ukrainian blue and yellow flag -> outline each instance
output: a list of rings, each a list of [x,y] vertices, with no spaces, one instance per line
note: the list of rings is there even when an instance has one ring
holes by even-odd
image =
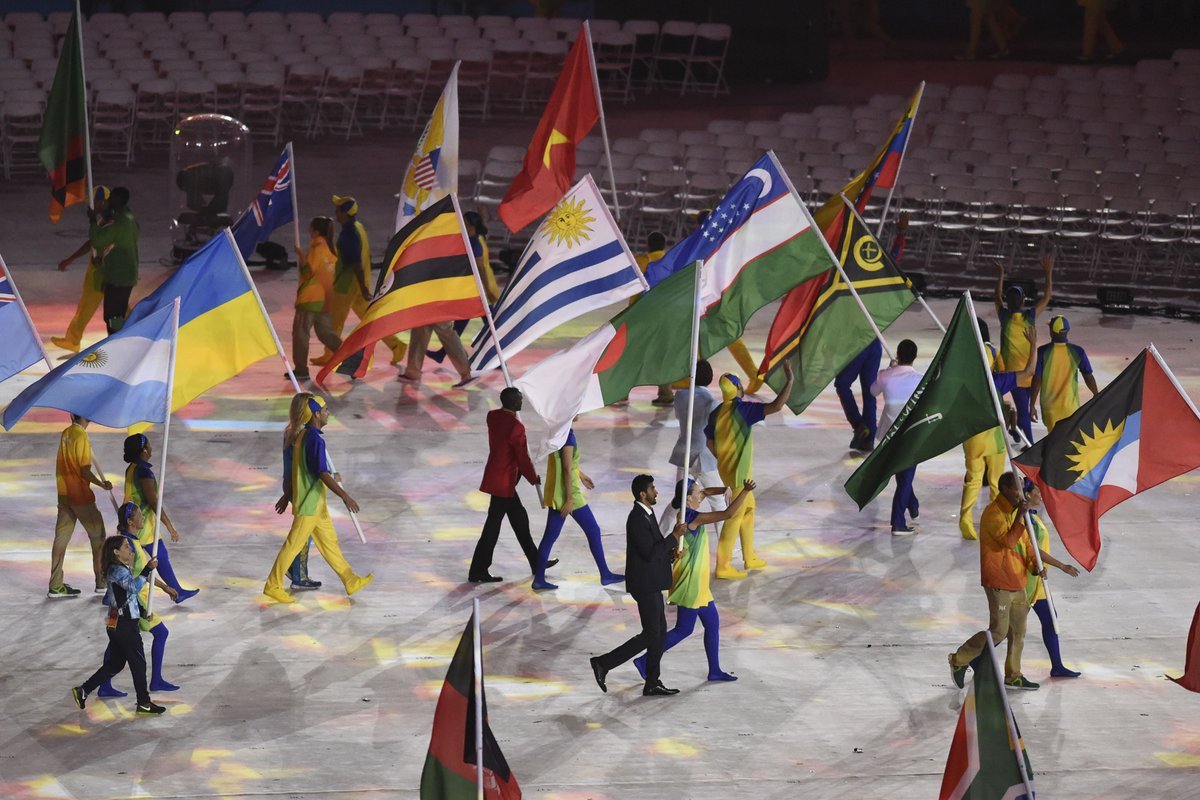
[[[278,352],[272,330],[241,260],[234,238],[227,228],[184,262],[171,277],[131,309],[125,325],[129,326],[172,304],[175,298],[181,298],[176,362],[181,366],[176,372],[173,393],[172,411],[178,410],[209,389],[236,375],[259,360]]]
[[[420,212],[439,200],[457,191],[459,151],[458,93],[457,80],[459,62],[454,66],[441,96],[418,142],[405,174],[398,207],[396,222],[397,231]]]

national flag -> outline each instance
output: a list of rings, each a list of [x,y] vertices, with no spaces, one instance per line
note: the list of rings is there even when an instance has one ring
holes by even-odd
[[[663,263],[689,254],[701,260],[700,357],[707,358],[740,337],[751,315],[798,284],[829,269],[832,262],[828,250],[773,154],[766,154],[739,180],[714,210],[709,222],[666,254]],[[548,428],[539,453],[560,448],[574,415],[624,399],[634,386],[667,384],[689,374],[690,333],[693,314],[695,264],[671,272],[638,301],[586,338],[537,365],[517,381],[529,406]]]
[[[479,317],[485,313],[478,282],[473,269],[463,224],[452,194],[430,206],[415,217],[390,240],[375,288],[374,297],[358,325],[343,341],[342,345],[316,376],[316,382],[322,385],[330,372],[344,361],[348,361],[356,377],[365,376],[369,361],[358,354],[385,337],[403,331],[440,322]]]
[[[33,407],[53,408],[79,415],[106,427],[121,428],[142,422],[165,422],[171,349],[174,341],[174,303],[136,321],[130,320],[116,333],[70,358],[21,392],[6,408],[3,418],[4,427],[9,430]]]
[[[645,279],[590,175],[585,175],[545,218],[530,241],[492,311],[503,354],[509,358],[557,326],[590,311],[621,301],[646,289]],[[472,346],[471,369],[478,372],[499,366],[495,341],[486,325],[478,334]]]
[[[938,800],[1031,800],[1019,769],[1009,721],[1017,732],[1017,744],[1032,788],[1033,784],[1032,767],[1016,722],[1004,701],[991,646],[972,663],[973,674],[954,733]]]
[[[814,215],[816,223],[832,245],[840,239],[842,222],[840,193],[846,195],[854,204],[859,213],[863,213],[875,190],[890,190],[896,185],[902,158],[913,127],[924,88],[923,82],[914,94],[884,145],[876,154],[869,166],[846,184],[838,195],[831,196]]]
[[[57,223],[65,208],[75,204],[87,202],[88,153],[86,148],[87,120],[80,22],[78,6],[72,16],[65,35],[52,87],[47,99],[37,148],[39,159],[49,174],[51,181],[50,219]]]
[[[792,362],[796,382],[786,405],[799,415],[876,336],[852,295],[841,274],[832,269],[789,292],[782,302],[767,339],[766,353],[759,372],[777,392],[786,380],[777,368],[785,359]],[[886,330],[916,299],[908,281],[858,215],[844,204],[843,213],[850,221],[841,225],[843,233],[834,248],[843,270],[880,330]]]
[[[258,243],[268,240],[273,231],[294,220],[293,172],[292,168],[293,160],[292,146],[289,142],[257,195],[232,226],[232,232],[238,249],[244,260],[253,254]]]
[[[187,259],[165,282],[131,309],[126,325],[147,318],[180,298],[180,311],[177,360],[182,367],[175,376],[172,410],[178,410],[209,389],[234,376],[258,361],[278,352],[273,332],[231,233],[226,228]]]
[[[475,800],[477,787],[475,732],[476,724],[474,639],[474,614],[463,633],[450,665],[435,711],[431,741],[421,778],[419,800]],[[483,708],[483,749],[484,797],[488,800],[521,800],[521,790],[488,724],[486,695],[484,691]]]
[[[581,24],[580,34],[571,49],[526,154],[522,172],[517,175],[498,208],[498,215],[510,230],[515,233],[548,213],[570,188],[574,179],[576,148],[600,118],[600,101],[592,49],[585,23]]]
[[[956,447],[972,436],[996,426],[997,420],[990,385],[992,377],[983,360],[976,322],[963,296],[938,350],[912,396],[877,446],[845,483],[845,490],[861,509],[879,494],[895,474]]]
[[[1039,485],[1049,513],[1069,553],[1089,571],[1095,566],[1101,545],[1098,519],[1111,508],[1136,494],[1200,467],[1200,415],[1153,346],[1142,351],[1114,381],[1065,420],[1058,422],[1051,433],[1013,460],[1016,466]]]
[[[0,338],[5,344],[0,350],[0,383],[21,372],[45,357],[38,334],[23,305],[4,261],[0,258]]]
[[[460,62],[456,62],[443,91],[419,140],[404,176],[397,212],[395,229],[399,230],[418,213],[449,194],[457,192],[459,156],[458,70]]]
[[[1200,604],[1198,604],[1188,636],[1184,675],[1178,678],[1167,676],[1170,680],[1191,691],[1200,693]]]

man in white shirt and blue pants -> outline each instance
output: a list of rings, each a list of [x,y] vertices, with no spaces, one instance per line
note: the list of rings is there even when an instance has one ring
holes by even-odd
[[[913,341],[906,339],[899,343],[893,364],[880,372],[870,391],[873,396],[883,396],[884,405],[878,430],[882,433],[886,432],[905,406],[924,376],[912,366],[917,356],[917,346]],[[906,512],[913,520],[919,516],[919,503],[912,486],[916,469],[915,465],[896,474],[896,489],[892,504],[891,517],[892,534],[898,536],[915,534],[917,530],[906,520]]]

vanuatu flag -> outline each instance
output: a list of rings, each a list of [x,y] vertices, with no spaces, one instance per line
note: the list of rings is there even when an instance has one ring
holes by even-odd
[[[786,381],[781,371],[776,369],[784,360],[791,360],[795,375],[795,384],[787,405],[796,414],[802,413],[821,391],[874,339],[875,335],[838,271],[833,269],[802,284],[784,298],[767,338],[766,355],[758,373],[778,392]],[[843,205],[843,216],[849,219],[842,224],[842,237],[834,249],[846,275],[881,331],[887,329],[916,299],[905,276],[895,265],[860,217]]]
[[[419,798],[423,800],[475,800],[477,787],[475,734],[476,726],[474,639],[474,614],[464,631],[451,662],[436,708],[430,745],[422,773]],[[486,698],[483,704],[483,747],[484,797],[488,800],[520,800],[522,794],[516,779],[512,773],[487,722]]]
[[[479,317],[485,313],[478,282],[473,269],[460,216],[452,194],[425,209],[394,235],[387,247],[383,267],[378,276],[374,297],[359,324],[344,340],[342,345],[317,375],[316,382],[322,385],[328,374],[340,363],[347,362],[347,371],[358,377],[365,375],[370,364],[361,351],[368,352],[377,341],[399,332],[440,322]]]
[[[50,219],[57,223],[66,207],[87,201],[87,156],[85,144],[87,124],[82,54],[80,44],[80,19],[77,11],[72,17],[65,36],[52,88],[48,97],[38,144],[39,159],[51,177],[51,200],[49,210]]]
[[[1032,786],[1032,767],[1015,721],[1005,703],[993,654],[994,650],[990,647],[972,663],[973,677],[971,685],[967,691],[954,734],[938,800],[1030,800],[1020,771],[1009,725],[1010,718],[1015,731],[1027,775]]]
[[[1200,416],[1152,345],[1141,352],[1113,382],[1056,427],[1052,432],[1014,460],[1017,467],[1040,486],[1047,508],[1070,555],[1089,571],[1095,566],[1101,545],[1098,521],[1108,510],[1132,496],[1200,466]]]
[[[997,418],[990,385],[992,375],[983,360],[975,319],[965,296],[960,301],[938,351],[908,402],[877,446],[845,483],[845,489],[860,509],[876,497],[895,474],[956,447],[972,436],[996,426]]]

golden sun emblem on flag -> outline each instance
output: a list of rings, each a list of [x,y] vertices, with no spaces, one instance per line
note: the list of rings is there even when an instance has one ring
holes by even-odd
[[[581,241],[590,239],[587,234],[593,231],[589,224],[595,221],[595,217],[591,216],[583,199],[574,200],[568,197],[561,200],[542,223],[540,230],[547,238],[550,244],[555,246],[566,243],[568,250]]]
[[[1092,432],[1080,431],[1081,439],[1070,442],[1075,449],[1075,455],[1068,454],[1066,458],[1073,463],[1068,468],[1071,472],[1076,472],[1081,476],[1085,475],[1100,464],[1123,434],[1124,419],[1114,427],[1111,420],[1106,420],[1103,427],[1093,423]]]
[[[102,349],[98,349],[81,358],[78,365],[88,368],[102,368],[108,363],[108,355]]]

